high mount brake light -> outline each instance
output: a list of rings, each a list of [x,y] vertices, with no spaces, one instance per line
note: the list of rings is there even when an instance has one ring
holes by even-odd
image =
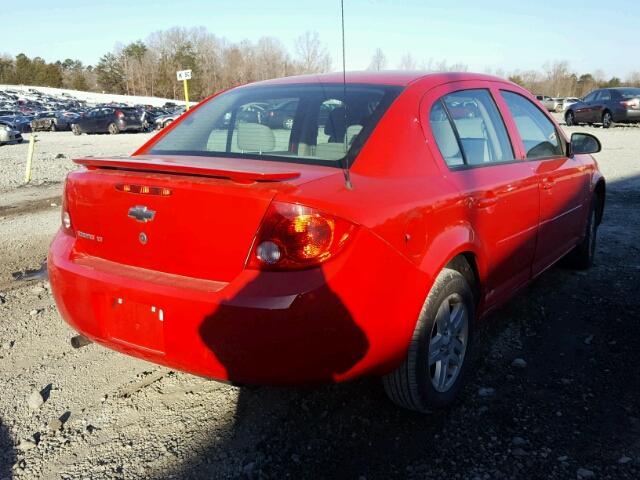
[[[337,254],[353,234],[355,227],[351,222],[306,206],[281,202],[273,202],[270,206],[259,229],[247,263],[248,268],[267,270],[292,270],[308,268],[319,265]]]

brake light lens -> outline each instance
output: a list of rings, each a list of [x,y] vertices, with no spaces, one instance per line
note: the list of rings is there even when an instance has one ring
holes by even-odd
[[[267,270],[292,270],[308,268],[319,265],[337,254],[344,246],[355,231],[355,225],[343,219],[337,217],[303,205],[280,202],[273,202],[267,212],[257,235],[247,263],[248,268]]]
[[[116,111],[115,113],[117,117],[122,119],[123,118],[125,117],[124,113],[121,111]]]
[[[633,99],[620,102],[623,107],[627,108],[636,109],[640,109],[640,100],[639,98],[635,98]]]
[[[74,231],[72,222],[70,214],[68,210],[67,190],[66,181],[65,183],[65,187],[63,191],[62,200],[61,216],[61,220],[62,228],[64,232],[71,235],[75,235],[75,231]]]

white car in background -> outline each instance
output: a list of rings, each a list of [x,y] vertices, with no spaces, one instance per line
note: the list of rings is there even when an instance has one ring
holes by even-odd
[[[563,99],[562,100],[561,111],[564,112],[568,109],[567,108],[574,104],[579,102],[580,100],[579,98],[575,97],[567,97]]]
[[[558,112],[561,107],[561,103],[560,99],[554,98],[544,95],[536,95],[536,97],[548,111],[553,112]]]

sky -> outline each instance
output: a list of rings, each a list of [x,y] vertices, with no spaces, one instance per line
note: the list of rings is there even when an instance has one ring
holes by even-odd
[[[638,32],[640,16],[637,0],[617,0],[613,2],[590,0],[538,0],[531,2],[512,0],[345,0],[346,62],[348,70],[366,69],[376,48],[381,48],[388,60],[387,68],[397,68],[403,55],[409,53],[419,64],[428,61],[467,64],[470,71],[484,72],[493,71],[541,70],[546,62],[568,60],[572,70],[580,74],[601,69],[607,77],[615,75],[623,79],[633,70],[640,70],[638,62]],[[111,0],[104,2],[65,0],[31,0],[27,2],[10,2],[11,18],[2,20],[0,52],[14,56],[19,53],[41,57],[48,61],[71,58],[93,65],[119,42],[124,44],[147,37],[152,32],[178,26],[185,27],[204,26],[211,32],[230,41],[255,40],[263,36],[277,37],[292,52],[296,37],[308,30],[317,31],[332,57],[334,71],[342,68],[339,0],[237,0],[233,1],[163,0]]]

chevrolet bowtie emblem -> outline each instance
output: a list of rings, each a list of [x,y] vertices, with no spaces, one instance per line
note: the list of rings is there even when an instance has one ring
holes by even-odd
[[[139,222],[145,223],[153,220],[156,212],[152,210],[150,210],[145,206],[133,206],[128,211],[128,217],[132,218]]]

